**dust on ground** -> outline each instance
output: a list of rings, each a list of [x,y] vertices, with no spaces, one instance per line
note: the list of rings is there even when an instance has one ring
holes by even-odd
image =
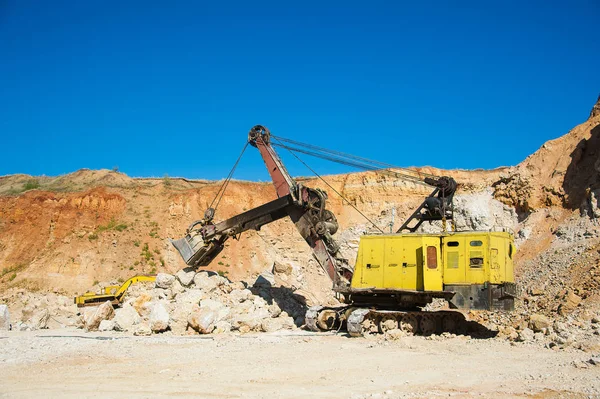
[[[61,331],[5,332],[0,337],[0,396],[8,398],[39,397],[110,397],[149,398],[170,396],[236,398],[312,397],[327,398],[433,398],[438,397],[471,398],[477,397],[492,398],[520,397],[525,398],[600,398],[600,367],[590,364],[590,354],[579,351],[558,351],[525,344],[512,344],[506,341],[470,339],[464,336],[434,341],[425,337],[406,337],[399,341],[390,341],[305,332],[183,337],[169,336],[135,337],[112,333],[83,334],[78,330],[65,329]]]

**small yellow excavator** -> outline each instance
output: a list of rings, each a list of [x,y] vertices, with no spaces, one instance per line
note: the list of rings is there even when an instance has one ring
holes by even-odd
[[[461,333],[468,326],[462,313],[450,310],[430,312],[422,309],[436,298],[444,299],[455,309],[513,310],[516,291],[513,272],[514,240],[512,233],[503,229],[496,231],[455,231],[452,200],[458,184],[453,178],[430,175],[272,135],[267,128],[257,125],[250,130],[247,143],[240,158],[249,144],[259,150],[276,188],[277,199],[218,223],[213,222],[216,208],[238,163],[239,158],[212,203],[202,219],[191,224],[183,238],[171,241],[188,266],[196,267],[208,266],[224,247],[224,242],[250,229],[260,230],[261,226],[284,217],[289,217],[312,250],[315,258],[333,282],[333,288],[343,305],[334,307],[312,306],[306,312],[306,325],[310,330],[321,331],[344,328],[353,336],[381,332],[396,328],[424,335],[445,331]],[[354,269],[342,255],[333,237],[339,227],[334,214],[326,208],[327,194],[322,190],[307,187],[295,181],[289,174],[273,147],[285,148],[308,167],[296,154],[301,153],[365,169],[389,174],[408,181],[433,187],[433,191],[395,234],[372,234],[361,236]],[[426,222],[442,221],[442,232],[435,234],[416,233],[417,229]],[[452,228],[448,231],[446,222],[451,222]]]
[[[140,282],[153,282],[156,280],[156,276],[142,275],[137,275],[127,280],[121,285],[116,285],[108,286],[103,288],[103,293],[98,294],[93,292],[88,292],[80,296],[74,297],[74,302],[78,307],[93,306],[109,301],[115,306],[120,304],[128,288],[133,284]]]

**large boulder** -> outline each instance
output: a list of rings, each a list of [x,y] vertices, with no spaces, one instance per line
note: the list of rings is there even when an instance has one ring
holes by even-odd
[[[252,296],[253,296],[251,291],[247,289],[233,289],[229,294],[229,299],[234,303],[240,303],[252,298]]]
[[[2,304],[1,306],[0,304],[0,330],[9,330],[10,328],[10,314],[7,305]]]
[[[531,329],[527,328],[526,328],[521,331],[520,331],[518,336],[518,340],[522,342],[528,342],[533,341],[534,337],[534,333]]]
[[[188,323],[188,319],[193,309],[198,308],[201,301],[207,298],[207,294],[198,289],[187,289],[187,290],[177,295],[175,301],[170,304],[170,313],[171,317],[170,326],[171,330],[176,334],[183,334],[187,331]]]
[[[531,328],[534,332],[538,332],[545,331],[542,329],[548,329],[548,327],[552,326],[552,320],[551,320],[547,317],[541,314],[532,314],[530,317],[529,324],[529,328]]]
[[[175,280],[175,276],[169,274],[163,273],[158,273],[156,277],[155,283],[155,287],[163,289],[169,289]]]
[[[152,332],[148,324],[144,323],[137,325],[135,329],[133,334],[136,336],[147,336],[151,335]]]
[[[216,322],[223,320],[230,314],[230,309],[222,303],[218,301],[211,299],[200,300],[200,307],[203,309],[208,309],[214,312],[216,316],[215,321]]]
[[[265,332],[272,332],[280,330],[283,328],[283,323],[281,319],[277,318],[267,318],[262,320],[261,325],[261,330]]]
[[[214,290],[217,286],[217,282],[213,279],[211,279],[207,272],[200,272],[195,275],[194,280],[194,284],[197,288],[209,293]]]
[[[233,329],[236,329],[242,333],[246,333],[252,331],[260,331],[262,327],[261,325],[263,320],[271,317],[267,309],[257,309],[248,313],[239,314],[241,313],[235,313],[231,319]]]
[[[291,264],[287,263],[282,263],[275,261],[274,265],[273,266],[273,272],[277,274],[291,275],[293,270],[293,268]]]
[[[202,334],[208,334],[212,332],[214,328],[217,317],[217,313],[209,308],[198,308],[193,310],[188,319],[188,323],[193,329]]]
[[[115,323],[114,319],[112,320],[103,320],[101,321],[99,326],[98,329],[100,331],[106,332],[107,331],[111,331],[115,329]]]
[[[48,328],[48,322],[50,319],[50,313],[48,309],[45,308],[35,313],[28,323],[31,328],[35,330],[44,329]]]
[[[183,286],[186,287],[190,286],[193,283],[196,272],[188,268],[184,269],[180,269],[176,274],[176,277]]]
[[[176,298],[176,296],[186,291],[184,287],[180,282],[179,280],[175,280],[171,286],[170,291],[170,296],[172,299]]]
[[[114,310],[112,305],[110,301],[106,301],[106,302],[96,308],[92,308],[84,314],[84,326],[87,331],[97,331],[102,320],[109,320],[113,318],[114,314]]]
[[[165,307],[162,303],[155,303],[152,307],[149,318],[150,325],[150,329],[155,333],[164,331],[168,329],[169,325],[169,314]]]
[[[114,320],[115,324],[114,329],[118,331],[132,331],[133,327],[141,322],[141,318],[135,308],[129,304],[125,304],[122,308],[116,310],[115,313]]]
[[[582,298],[570,290],[566,295],[563,301],[565,301],[559,306],[558,310],[559,314],[564,316],[573,312],[581,302]]]
[[[150,302],[152,300],[152,296],[147,293],[143,293],[135,299],[132,304],[132,305],[139,315],[143,317],[148,315],[149,311],[149,307],[147,306]]]
[[[281,313],[282,311],[278,305],[274,302],[272,304],[267,307],[268,311],[272,318],[278,317]]]

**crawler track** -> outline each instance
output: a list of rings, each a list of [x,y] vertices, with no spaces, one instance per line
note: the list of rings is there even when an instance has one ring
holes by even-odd
[[[327,307],[315,306],[308,309],[306,316],[306,327],[313,331],[327,331],[346,327],[347,332],[354,337],[364,336],[370,334],[383,334],[390,330],[399,329],[409,334],[420,335],[428,335],[446,332],[457,334],[464,334],[468,332],[469,324],[462,313],[455,311],[437,311],[433,312],[419,311],[407,311],[381,310],[351,306],[333,307]]]
[[[468,326],[467,321],[461,313],[453,311],[438,311],[434,312],[414,311],[400,311],[374,310],[362,308],[353,311],[349,316],[347,322],[347,330],[350,335],[356,337],[368,334],[374,334],[383,333],[395,329],[399,329],[409,334],[422,335],[429,335],[438,333],[447,332],[458,334],[466,334]]]

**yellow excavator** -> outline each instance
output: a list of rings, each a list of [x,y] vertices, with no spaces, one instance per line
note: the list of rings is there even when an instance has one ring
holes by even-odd
[[[443,331],[462,333],[468,328],[463,314],[454,310],[424,311],[424,307],[436,298],[444,299],[455,309],[513,310],[516,291],[513,272],[513,259],[515,254],[514,237],[509,231],[455,231],[453,198],[457,185],[453,178],[429,175],[272,135],[265,126],[257,125],[250,130],[247,143],[238,160],[202,219],[192,223],[183,238],[171,241],[187,264],[194,268],[208,266],[223,248],[226,240],[250,229],[260,230],[261,226],[284,217],[289,217],[312,250],[314,257],[333,281],[333,289],[343,305],[331,307],[312,306],[306,312],[306,326],[314,332],[345,328],[352,337],[399,328],[417,334],[427,335]],[[290,176],[273,146],[286,149],[307,166],[297,155],[301,153],[369,170],[375,170],[417,183],[432,186],[434,190],[406,221],[395,234],[371,234],[361,236],[355,267],[350,267],[333,237],[339,227],[334,214],[326,208],[327,194],[322,190],[303,186]],[[218,223],[213,222],[216,208],[233,173],[248,144],[258,149],[272,178],[278,198],[270,202]],[[435,234],[417,232],[422,222],[442,222],[442,232]],[[449,221],[452,229],[446,229]]]
[[[120,304],[128,288],[133,284],[140,282],[153,282],[156,280],[156,276],[142,275],[137,275],[130,278],[120,285],[116,285],[106,286],[100,294],[92,292],[87,292],[80,296],[74,297],[74,302],[78,307],[93,306],[109,301],[115,306]]]

